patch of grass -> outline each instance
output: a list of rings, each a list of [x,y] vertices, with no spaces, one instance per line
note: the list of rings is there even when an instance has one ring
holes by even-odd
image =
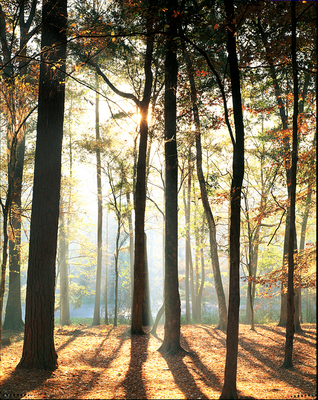
[[[84,318],[79,317],[75,318],[71,318],[71,324],[74,325],[86,324],[87,325],[92,325],[93,319],[94,318]],[[55,318],[54,322],[56,326],[57,325],[60,325],[60,318]]]

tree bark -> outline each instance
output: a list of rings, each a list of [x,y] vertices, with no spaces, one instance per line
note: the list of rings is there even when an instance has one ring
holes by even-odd
[[[240,212],[242,185],[244,174],[244,129],[240,87],[240,77],[236,49],[236,30],[233,0],[224,0],[227,20],[227,42],[228,60],[230,69],[231,87],[235,129],[235,139],[233,159],[233,176],[231,186],[231,215],[230,238],[230,271],[229,302],[226,345],[226,359],[223,389],[220,398],[223,399],[238,399],[236,384],[237,370],[238,343],[239,323],[240,289],[239,285],[240,265],[240,225],[241,221]]]
[[[57,368],[57,356],[54,345],[54,307],[55,269],[60,193],[61,165],[65,91],[66,38],[67,20],[67,0],[44,0],[42,10],[42,18],[41,59],[39,89],[39,100],[34,178],[33,197],[30,233],[29,256],[27,284],[25,330],[22,358],[16,368],[53,370]]]
[[[296,231],[295,222],[296,189],[297,158],[298,148],[297,150],[298,130],[298,77],[297,68],[296,45],[296,2],[291,2],[292,26],[292,48],[291,50],[292,56],[294,94],[293,127],[292,154],[291,179],[287,183],[290,187],[291,194],[290,203],[290,228],[288,254],[288,281],[287,304],[286,338],[285,347],[285,357],[282,367],[288,369],[293,368],[292,356],[293,352],[294,326],[294,315],[295,311],[294,294],[294,240]]]
[[[166,189],[165,210],[165,267],[164,290],[165,318],[165,328],[164,339],[159,351],[163,354],[172,355],[182,350],[180,343],[180,324],[181,308],[179,292],[178,271],[178,187],[177,183],[178,173],[178,164],[176,134],[176,116],[177,112],[176,99],[178,69],[177,56],[177,48],[176,43],[173,39],[177,34],[177,22],[173,15],[177,10],[177,1],[174,0],[166,3],[167,11],[167,22],[169,26],[166,41],[165,72],[165,168]]]
[[[151,68],[153,49],[153,42],[154,38],[151,34],[152,27],[151,16],[149,16],[147,23],[147,30],[149,34],[147,38],[145,61],[145,83],[143,97],[139,107],[141,117],[140,122],[140,133],[139,150],[137,166],[137,173],[135,193],[135,242],[134,265],[134,277],[133,306],[132,313],[131,334],[144,334],[142,327],[143,323],[143,306],[145,270],[145,234],[144,230],[146,198],[146,174],[147,152],[148,128],[148,123],[147,119],[152,87],[152,73]],[[149,12],[151,12],[151,8],[149,5]]]

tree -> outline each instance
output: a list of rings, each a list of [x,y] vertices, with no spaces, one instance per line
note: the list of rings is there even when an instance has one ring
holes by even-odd
[[[242,185],[244,173],[244,129],[240,85],[240,77],[236,49],[236,43],[237,27],[235,22],[235,18],[233,0],[228,1],[224,0],[227,22],[227,41],[228,61],[230,69],[231,89],[232,95],[235,131],[235,140],[233,156],[233,176],[231,186],[231,205],[230,240],[230,275],[228,316],[226,346],[226,359],[224,383],[220,399],[237,399],[237,393],[236,385],[237,367],[238,341],[240,296],[239,285],[240,255],[240,209]]]
[[[101,171],[101,159],[100,148],[97,144],[96,149],[96,165],[97,187],[97,206],[98,212],[97,235],[97,259],[96,282],[96,289],[95,296],[94,313],[92,325],[100,325],[100,306],[101,284],[102,255],[102,222],[103,218],[102,199]],[[97,87],[95,107],[95,122],[96,142],[100,141],[99,111],[99,96],[98,92],[99,88],[98,80],[98,76],[96,73],[96,81]]]
[[[55,267],[60,196],[61,164],[65,92],[66,39],[67,19],[67,0],[43,0],[42,12],[41,63],[40,69],[39,101],[33,195],[29,251],[26,303],[25,334],[22,357],[16,369],[38,369],[53,370],[57,368],[57,356],[54,345],[54,309]]]
[[[184,53],[187,66],[187,72],[190,83],[192,109],[195,126],[195,139],[197,155],[196,160],[197,174],[199,182],[202,202],[209,227],[210,247],[215,287],[218,297],[219,319],[218,328],[222,330],[226,329],[227,312],[225,298],[221,276],[218,256],[216,236],[216,227],[211,208],[209,203],[205,180],[203,175],[202,160],[201,131],[200,119],[199,114],[197,92],[195,84],[193,65],[191,58],[186,50],[184,45]]]
[[[164,339],[159,351],[163,354],[171,355],[183,350],[180,344],[180,318],[181,310],[178,279],[178,187],[177,183],[178,173],[176,114],[176,99],[178,68],[177,55],[177,45],[174,39],[177,35],[177,28],[178,4],[176,0],[166,3],[167,11],[167,23],[169,27],[167,31],[166,42],[165,73],[165,103],[164,107],[165,117],[165,175],[166,179],[165,214],[165,265],[164,288],[165,322],[165,330]]]
[[[294,332],[295,329],[294,324],[295,302],[294,297],[294,245],[296,228],[295,223],[296,193],[296,176],[297,172],[298,142],[298,82],[297,64],[296,43],[296,3],[292,1],[291,6],[292,34],[292,45],[291,49],[293,72],[294,96],[293,124],[292,147],[292,160],[290,181],[287,181],[287,185],[290,186],[290,202],[289,206],[290,224],[290,228],[288,248],[288,276],[287,299],[286,341],[285,346],[285,356],[282,368],[292,368],[293,366],[292,360]]]
[[[10,173],[13,173],[12,190],[10,226],[12,230],[9,241],[9,290],[4,323],[3,324],[3,329],[23,330],[24,324],[22,320],[21,299],[20,258],[21,260],[21,198],[25,147],[26,121],[30,115],[29,111],[31,107],[30,98],[33,100],[33,96],[28,97],[29,94],[25,83],[31,84],[33,75],[26,61],[27,47],[28,40],[32,37],[35,31],[30,29],[35,16],[36,6],[36,0],[32,0],[28,17],[25,21],[26,6],[26,2],[19,2],[19,9],[18,18],[19,32],[19,37],[18,39],[13,31],[11,38],[11,44],[8,42],[6,32],[7,31],[5,14],[0,5],[0,20],[1,42],[3,53],[4,77],[4,82],[7,87],[5,94],[5,101],[8,107],[7,119],[8,141],[8,151],[14,142],[14,133],[9,131],[14,130],[17,124],[21,124],[19,128],[15,129],[18,131],[16,154],[13,158],[16,162],[15,165],[9,165]],[[14,62],[13,51],[15,42],[19,43],[17,54],[19,76],[17,80],[14,76]]]

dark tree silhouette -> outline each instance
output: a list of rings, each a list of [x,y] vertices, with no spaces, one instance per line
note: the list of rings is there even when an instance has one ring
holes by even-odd
[[[65,93],[66,36],[67,20],[67,0],[43,0],[42,12],[41,63],[40,69],[39,98],[33,196],[30,236],[27,284],[25,329],[23,353],[17,368],[53,370],[57,368],[57,356],[54,345],[54,309],[55,269],[60,195],[61,163]]]

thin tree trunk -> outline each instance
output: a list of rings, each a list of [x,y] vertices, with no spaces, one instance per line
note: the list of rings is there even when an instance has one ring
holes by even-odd
[[[106,236],[105,253],[106,257],[105,264],[106,264],[105,269],[105,320],[104,318],[105,325],[108,325],[109,324],[108,317],[108,212],[106,212],[106,226],[105,228],[106,232]]]
[[[67,252],[66,233],[65,218],[63,208],[63,200],[61,201],[60,224],[60,230],[59,235],[60,233],[60,315],[61,325],[71,325],[69,303],[69,295],[68,276],[67,255],[66,257]]]
[[[227,322],[227,310],[225,296],[221,277],[216,238],[216,228],[214,219],[208,198],[205,181],[203,173],[202,162],[201,130],[200,120],[198,107],[197,92],[194,79],[193,65],[191,59],[184,46],[183,50],[187,65],[187,71],[191,89],[191,98],[196,134],[197,167],[197,174],[200,186],[201,198],[208,224],[209,228],[210,246],[212,266],[215,286],[218,299],[219,321],[218,328],[221,330],[226,330]]]
[[[97,209],[98,213],[97,230],[97,259],[96,282],[95,301],[94,305],[93,326],[100,325],[100,309],[101,287],[102,254],[102,222],[103,218],[102,199],[101,171],[101,152],[99,146],[100,137],[99,104],[99,97],[98,90],[99,86],[98,81],[98,74],[95,75],[96,81],[96,88],[97,86],[95,109],[95,127],[97,147],[96,152],[96,165],[97,187]]]

